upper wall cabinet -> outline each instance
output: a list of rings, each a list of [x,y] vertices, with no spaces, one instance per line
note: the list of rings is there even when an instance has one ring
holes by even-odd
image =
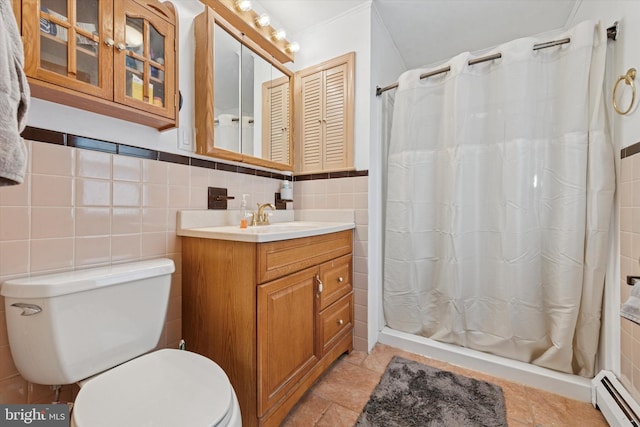
[[[152,0],[22,0],[22,33],[25,52],[25,68],[30,84],[33,96],[157,128],[161,130],[177,126],[178,109],[176,24],[178,19],[173,5]]]
[[[351,52],[321,64],[298,71],[295,75],[295,121],[296,172],[306,174],[310,173],[353,170],[354,106],[354,63],[355,53]]]
[[[237,28],[237,23],[232,24],[208,6],[195,20],[196,53],[195,58],[195,77],[200,89],[195,93],[196,123],[196,153],[281,170],[293,171],[292,128],[292,88],[293,74],[266,51]]]

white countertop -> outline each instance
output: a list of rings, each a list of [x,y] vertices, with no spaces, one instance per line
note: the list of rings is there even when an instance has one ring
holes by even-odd
[[[183,229],[178,232],[178,235],[192,237],[259,243],[284,240],[314,236],[347,230],[355,228],[355,223],[328,222],[294,221],[294,222],[277,223],[263,226],[250,226],[244,229],[237,226],[221,226]]]
[[[271,225],[251,226],[243,229],[236,225],[225,225],[237,218],[233,211],[220,211],[216,212],[208,211],[188,210],[178,212],[177,234],[181,236],[260,243],[314,236],[337,232],[355,228],[354,210],[317,210],[295,211],[295,218],[300,220],[294,220],[294,211],[280,211],[273,217]]]

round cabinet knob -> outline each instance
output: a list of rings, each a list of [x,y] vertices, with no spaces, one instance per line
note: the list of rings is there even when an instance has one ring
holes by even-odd
[[[345,322],[341,319],[338,320],[338,325],[343,325],[344,323]]]
[[[112,47],[115,45],[115,41],[111,38],[108,38],[104,41],[107,46]]]
[[[339,276],[337,280],[338,280],[338,283],[342,283],[344,281],[343,277]]]
[[[123,51],[127,48],[126,47],[124,43],[118,43],[116,46],[116,47],[119,51]]]

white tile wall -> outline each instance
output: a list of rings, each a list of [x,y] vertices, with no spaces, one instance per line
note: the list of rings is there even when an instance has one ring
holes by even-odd
[[[354,306],[354,349],[361,351],[367,351],[367,327],[368,253],[368,176],[319,180],[298,181],[294,182],[294,209],[354,209],[355,213],[356,228],[354,234],[354,248],[353,261],[354,269],[353,280],[355,305]]]
[[[176,346],[181,338],[181,239],[175,235],[177,210],[193,208],[207,208],[207,186],[227,187],[236,198],[229,207],[238,209],[241,193],[250,194],[250,203],[273,201],[280,184],[277,180],[164,162],[116,155],[38,142],[26,141],[30,153],[26,181],[20,186],[0,187],[0,281],[35,274],[127,262],[146,258],[169,257],[176,263],[165,326],[159,346]],[[10,354],[6,332],[4,302],[0,300],[0,403],[50,402],[53,396],[50,388],[27,383],[17,372]],[[68,387],[62,398],[72,399],[73,392]]]

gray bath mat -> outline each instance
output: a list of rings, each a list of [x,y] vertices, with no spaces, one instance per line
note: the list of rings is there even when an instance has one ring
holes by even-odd
[[[427,366],[419,363],[395,356],[389,364],[356,423],[356,427],[389,427],[428,426],[448,427],[479,426],[507,426],[504,398],[501,388],[496,385]]]

